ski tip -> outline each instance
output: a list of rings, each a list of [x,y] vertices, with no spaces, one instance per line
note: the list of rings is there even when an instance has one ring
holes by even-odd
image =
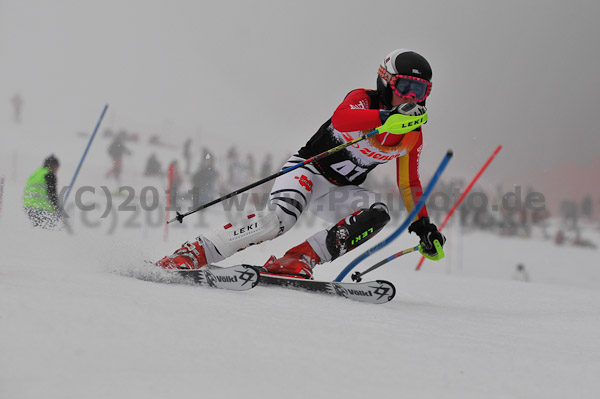
[[[448,157],[452,157],[453,155],[453,151],[452,149],[448,149],[446,154]]]

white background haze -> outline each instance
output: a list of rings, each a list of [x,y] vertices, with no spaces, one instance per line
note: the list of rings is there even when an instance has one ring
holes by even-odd
[[[192,137],[196,162],[204,145],[211,148],[222,163],[226,150],[234,143],[260,160],[268,149],[278,161],[304,144],[352,88],[374,88],[378,64],[392,48],[410,48],[426,56],[434,74],[421,168],[424,185],[448,147],[455,151],[446,176],[470,178],[499,143],[505,147],[483,178],[490,183],[535,184],[541,176],[554,182],[550,195],[580,195],[581,187],[597,190],[597,174],[554,176],[566,163],[588,172],[600,167],[597,123],[600,3],[596,1],[312,1],[34,1],[0,0],[0,177],[5,178],[0,223],[0,399],[49,398],[317,398],[394,396],[416,398],[597,398],[600,372],[600,273],[597,249],[556,246],[537,230],[526,240],[448,226],[447,258],[414,271],[418,256],[409,254],[370,274],[394,283],[399,293],[390,304],[372,305],[263,286],[241,293],[148,282],[128,277],[142,272],[144,259],[157,260],[200,232],[195,218],[173,228],[164,242],[162,226],[152,228],[142,214],[139,227],[127,227],[125,212],[111,231],[112,218],[99,219],[95,228],[84,228],[83,213],[74,212],[73,234],[32,230],[21,210],[22,192],[27,177],[52,152],[60,158],[59,184],[68,185],[104,104],[111,106],[101,128],[138,132],[142,139],[126,162],[123,182],[138,189],[148,182],[141,178],[144,161],[153,149],[146,140],[155,133],[175,147],[159,152],[164,164],[179,156],[184,139]],[[224,263],[263,263],[272,253],[278,256],[323,226],[315,220],[274,241],[243,251]],[[75,186],[116,186],[106,179],[108,139],[97,136]],[[401,221],[396,217],[379,236],[351,254],[314,270],[317,279],[333,279],[351,259],[389,234]],[[356,269],[362,270],[394,252],[416,244],[415,236],[406,234]],[[24,100],[22,123],[14,124],[10,100],[18,92]],[[526,264],[531,283],[512,281],[516,264]],[[582,224],[582,234],[596,243],[600,240],[597,223]],[[205,221],[216,226],[226,216],[217,210],[208,212]],[[553,218],[549,233],[557,231],[558,221]]]

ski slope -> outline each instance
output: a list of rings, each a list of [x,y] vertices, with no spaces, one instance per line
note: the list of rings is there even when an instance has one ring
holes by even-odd
[[[95,227],[84,228],[84,214],[71,206],[73,233],[32,230],[20,209],[24,181],[50,151],[56,153],[62,164],[58,174],[60,185],[69,182],[88,137],[68,135],[45,136],[34,133],[39,129],[21,127],[1,137],[0,166],[6,180],[0,222],[0,398],[237,398],[321,398],[389,396],[419,398],[596,398],[600,388],[597,376],[600,372],[600,269],[597,264],[597,250],[557,246],[536,236],[530,239],[503,238],[487,233],[461,231],[456,223],[448,227],[447,259],[425,263],[421,272],[414,271],[419,256],[405,255],[364,277],[390,279],[398,290],[393,301],[382,306],[270,287],[259,287],[247,292],[229,292],[193,286],[155,283],[132,278],[145,272],[144,259],[157,260],[202,230],[194,217],[170,228],[168,241],[164,241],[162,223],[152,225],[141,215],[130,225],[128,212],[111,212],[108,218],[99,217],[105,206],[101,192],[84,197],[84,203],[98,202],[98,209],[85,214]],[[271,254],[280,255],[324,225],[317,220],[297,227],[283,237],[239,253],[222,264],[263,263]],[[117,187],[104,177],[109,162],[105,151],[109,141],[99,136],[91,149],[73,193],[83,185]],[[131,158],[125,158],[124,180],[138,190],[149,182],[139,177],[150,148],[140,142]],[[390,233],[402,221],[395,219],[380,235],[355,252],[314,270],[318,279],[333,279],[352,258]],[[415,245],[416,238],[404,234],[392,245],[373,256],[357,269],[362,270],[394,252]],[[531,276],[531,284],[511,280],[516,264],[524,263]],[[226,215],[214,210],[205,214],[205,225],[218,225]],[[599,232],[589,225],[583,233],[598,243]],[[164,164],[179,153],[167,149],[160,152]]]
[[[0,352],[0,398],[132,398],[197,397],[304,398],[393,396],[423,398],[594,398],[599,390],[600,350],[597,335],[600,325],[600,275],[593,260],[595,251],[557,248],[552,243],[502,239],[486,234],[468,234],[459,239],[471,249],[460,271],[427,262],[420,273],[413,270],[418,257],[402,257],[370,274],[371,278],[386,278],[395,283],[398,293],[393,301],[384,305],[369,305],[331,297],[261,286],[247,292],[232,292],[192,286],[146,282],[127,276],[142,272],[144,258],[158,258],[167,244],[137,240],[132,234],[107,238],[92,231],[70,236],[63,232],[36,231],[16,223],[10,228],[1,223],[2,257],[0,261]],[[510,281],[511,267],[503,266],[502,260],[517,248],[531,271],[533,283]],[[259,262],[270,249],[281,255],[290,241],[280,240],[264,250],[255,247],[229,261]],[[316,268],[316,278],[333,278],[344,266],[340,263]],[[532,247],[528,255],[518,247],[523,242]],[[294,232],[290,240],[308,234],[308,230]],[[572,275],[567,284],[559,284],[561,276]],[[545,260],[536,265],[537,253],[544,253]]]

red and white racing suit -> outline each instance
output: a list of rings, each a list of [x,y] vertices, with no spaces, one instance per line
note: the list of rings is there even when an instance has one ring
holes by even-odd
[[[388,207],[378,199],[376,194],[360,186],[365,180],[367,174],[377,166],[395,160],[397,167],[397,183],[406,209],[410,212],[423,193],[418,171],[420,154],[422,149],[422,135],[420,127],[415,131],[402,135],[382,133],[334,153],[322,159],[300,167],[276,179],[270,195],[269,209],[277,214],[280,221],[280,235],[289,230],[306,209],[335,225],[313,235],[307,241],[323,261],[332,260],[357,246],[339,242],[347,235],[360,234],[364,231],[377,232],[389,221]],[[356,89],[348,94],[329,120],[323,124],[317,132],[282,168],[286,169],[316,155],[366,134],[382,125],[379,113],[380,108],[377,92],[365,89]],[[428,216],[424,206],[417,217]],[[361,211],[372,210],[370,214],[359,215]]]

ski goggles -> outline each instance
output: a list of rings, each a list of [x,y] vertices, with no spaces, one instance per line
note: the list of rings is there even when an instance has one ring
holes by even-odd
[[[390,86],[397,95],[402,98],[406,98],[410,97],[415,99],[416,102],[424,101],[430,94],[432,87],[432,83],[424,79],[407,75],[392,75],[384,68],[380,66],[379,74],[383,79],[387,81]]]

